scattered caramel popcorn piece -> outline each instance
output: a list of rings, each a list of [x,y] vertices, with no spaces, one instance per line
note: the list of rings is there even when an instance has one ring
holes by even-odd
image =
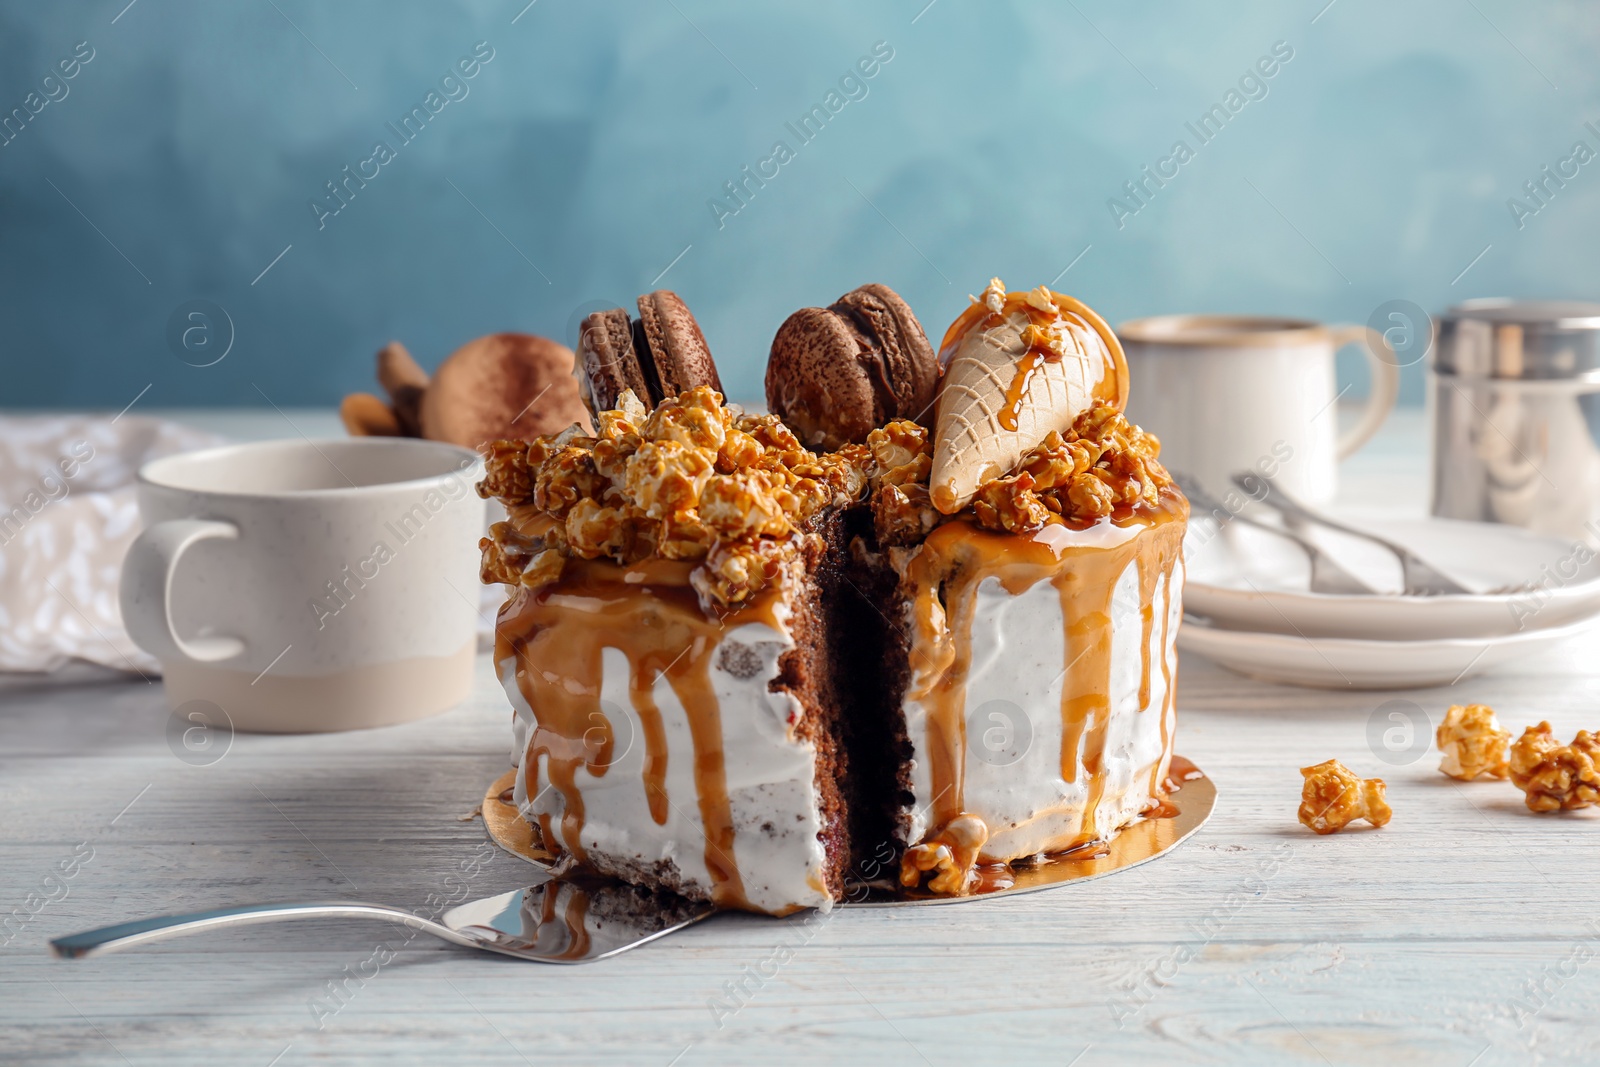
[[[566,557],[560,552],[554,549],[546,549],[534,558],[522,573],[521,581],[524,586],[538,588],[558,581],[564,568]]]
[[[670,517],[658,525],[655,546],[655,554],[663,558],[690,561],[704,560],[715,544],[716,538],[714,531],[699,519],[694,511],[690,510]]]
[[[1057,314],[1057,310],[1052,292],[1047,286],[1041,285],[1027,292],[1024,297],[1027,304],[1038,310],[1052,314]]]
[[[886,546],[906,546],[920,544],[943,517],[932,505],[927,486],[923,484],[910,484],[903,487],[891,485],[884,486],[873,496],[871,504],[875,529],[879,543]]]
[[[1569,746],[1560,744],[1553,735],[1551,726],[1546,720],[1535,727],[1527,727],[1522,736],[1510,746],[1508,764],[1511,781],[1525,793],[1526,807],[1535,812],[1578,809],[1600,802],[1600,738],[1581,729]]]
[[[1451,706],[1436,731],[1436,744],[1442,754],[1439,770],[1445,774],[1462,781],[1469,781],[1483,774],[1503,779],[1508,776],[1507,754],[1511,733],[1501,727],[1492,708],[1479,704]]]
[[[780,536],[792,528],[775,496],[771,476],[760,470],[746,473],[718,474],[712,476],[701,493],[698,508],[701,520],[721,537],[733,540],[764,535]]]
[[[1075,475],[1068,483],[1066,496],[1077,514],[1084,517],[1101,517],[1111,514],[1117,500],[1113,489],[1103,480],[1091,472]]]
[[[480,540],[482,558],[480,579],[485,584],[501,583],[514,586],[539,587],[559,579],[566,558],[562,553],[546,546],[542,539],[528,538],[512,529],[509,523],[501,522],[491,526],[491,536]]]
[[[566,445],[544,460],[535,479],[533,502],[540,509],[555,518],[564,519],[568,511],[581,499],[596,496],[604,480],[595,467],[592,451],[594,439],[584,439],[580,442]]]
[[[1017,475],[990,480],[979,487],[971,505],[978,522],[987,528],[1022,531],[1038,529],[1051,519],[1052,513],[1044,503],[1042,495],[1035,491],[1036,485],[1033,476],[1025,470]]]
[[[719,542],[712,546],[703,564],[690,575],[691,584],[701,596],[720,604],[737,604],[776,579],[786,558],[796,549],[793,542],[760,539],[750,542]]]
[[[1375,827],[1385,826],[1390,820],[1393,812],[1386,800],[1386,785],[1382,779],[1361,779],[1335,758],[1318,765],[1302,768],[1301,772],[1305,779],[1298,816],[1300,822],[1318,834],[1330,834],[1338,831],[1353,821],[1364,818]]]
[[[871,506],[876,534],[880,544],[891,546],[919,544],[944,517],[931,503],[927,484],[931,469],[932,438],[926,428],[910,420],[898,419],[870,432],[865,446],[873,469]]]
[[[620,441],[628,437],[639,437],[641,428],[647,417],[644,407],[630,389],[625,389],[618,401],[618,408],[597,415],[597,438],[602,441]]]
[[[509,506],[531,500],[536,469],[528,463],[529,443],[524,441],[500,440],[485,446],[485,479],[477,485],[477,493],[484,498],[494,497],[502,499]]]
[[[625,485],[629,497],[649,518],[662,519],[695,508],[700,494],[712,475],[713,464],[702,451],[672,440],[645,441],[627,462]]]
[[[630,543],[632,536],[632,524],[622,509],[603,506],[591,499],[585,498],[577,502],[567,513],[564,524],[568,543],[575,554],[591,559],[624,553]]]
[[[993,314],[999,315],[1003,310],[1007,292],[1003,282],[998,278],[992,278],[980,297],[971,298],[976,302],[982,304]]]
[[[921,481],[927,481],[927,468],[931,466],[931,438],[926,428],[910,420],[897,419],[880,428],[874,429],[868,434],[866,446],[878,468],[880,480],[893,485],[903,485],[909,480],[916,480],[916,469],[921,468]]]
[[[645,419],[641,431],[646,438],[659,442],[675,442],[689,449],[717,452],[723,445],[731,418],[722,404],[720,395],[708,387],[699,387],[662,401]]]
[[[719,473],[730,473],[754,467],[764,456],[765,448],[753,435],[735,427],[728,430],[717,458],[716,467]]]
[[[909,888],[917,887],[925,874],[933,874],[925,886],[929,892],[942,895],[965,895],[969,890],[979,854],[989,835],[988,827],[977,815],[963,813],[952,820],[927,841],[907,849],[902,858],[900,877],[901,884]]]

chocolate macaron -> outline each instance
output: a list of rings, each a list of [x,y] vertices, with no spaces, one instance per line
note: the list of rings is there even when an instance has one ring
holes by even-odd
[[[911,308],[889,287],[874,283],[850,291],[827,308],[801,308],[783,323],[773,341],[766,374],[766,394],[769,407],[810,447],[836,448],[844,443],[864,441],[869,432],[895,418],[908,418],[929,425],[939,372],[936,356]]]
[[[723,391],[711,352],[697,321],[682,300],[672,291],[660,290],[638,297],[639,318],[633,319],[621,308],[594,313],[583,319],[578,346],[579,381],[585,399],[594,413],[614,408],[623,391],[630,388],[642,403],[652,408],[665,399],[701,385]]]

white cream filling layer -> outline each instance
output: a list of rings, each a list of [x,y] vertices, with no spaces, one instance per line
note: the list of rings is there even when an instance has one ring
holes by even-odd
[[[750,906],[772,912],[833,905],[824,883],[825,857],[815,775],[816,746],[795,736],[802,707],[790,695],[769,691],[781,655],[796,646],[787,628],[787,608],[781,604],[773,611],[782,629],[747,622],[722,636],[711,656],[710,678],[719,703],[727,789],[734,830],[733,856]],[[670,862],[685,885],[711,893],[689,718],[666,677],[658,677],[652,693],[662,718],[667,756],[665,788],[669,801],[665,824],[657,824],[651,814],[644,781],[645,733],[629,696],[630,665],[620,648],[604,648],[600,705],[616,737],[611,764],[598,777],[581,767],[575,777],[585,806],[580,846],[590,854],[645,867]],[[542,791],[529,798],[527,767],[517,777],[514,796],[520,813],[535,824],[546,813],[559,834],[566,799],[548,783],[542,756],[538,777]],[[513,760],[520,765],[533,729],[533,713],[516,682],[514,657],[499,664],[501,680],[515,710]]]
[[[966,740],[963,809],[983,819],[991,834],[979,857],[982,862],[1001,862],[1059,848],[1082,830],[1090,790],[1082,764],[1082,740],[1075,780],[1065,781],[1062,774],[1063,688],[1070,683],[1060,597],[1051,582],[1040,582],[1014,597],[992,577],[979,584],[972,636],[972,660],[966,687]],[[1141,710],[1139,697],[1143,674],[1140,645],[1143,631],[1137,563],[1131,562],[1117,579],[1111,603],[1111,669],[1110,708],[1102,765],[1105,781],[1095,815],[1095,828],[1107,837],[1152,804],[1150,767],[1162,756],[1162,717],[1167,704],[1167,677],[1176,678],[1176,636],[1181,617],[1182,559],[1154,591],[1148,704]],[[914,751],[911,779],[916,803],[910,814],[909,843],[921,842],[934,828],[929,818],[933,799],[927,744],[928,705],[908,697],[903,706]]]

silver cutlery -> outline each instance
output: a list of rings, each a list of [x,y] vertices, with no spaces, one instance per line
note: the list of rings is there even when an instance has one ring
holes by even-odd
[[[1238,472],[1233,475],[1234,483],[1258,502],[1277,511],[1290,522],[1318,525],[1378,544],[1397,556],[1402,564],[1405,595],[1472,594],[1470,590],[1437,570],[1406,547],[1371,532],[1333,520],[1300,503],[1287,494],[1271,479],[1256,472]],[[1257,496],[1259,487],[1265,487],[1269,492]]]
[[[1173,471],[1173,476],[1191,503],[1211,513],[1220,527],[1234,520],[1268,532],[1296,543],[1308,557],[1311,570],[1310,591],[1314,593],[1340,595],[1375,595],[1376,591],[1347,570],[1313,542],[1290,530],[1267,523],[1239,513],[1205,491],[1193,477]]]
[[[697,903],[616,883],[552,879],[529,887],[458,905],[432,921],[397,907],[355,902],[281,903],[229,908],[152,918],[95,929],[50,941],[53,952],[62,959],[82,959],[184,935],[225,928],[289,920],[339,918],[373,919],[401,925],[456,945],[543,963],[576,964],[608,958],[678,931],[713,914],[717,909],[709,903]]]

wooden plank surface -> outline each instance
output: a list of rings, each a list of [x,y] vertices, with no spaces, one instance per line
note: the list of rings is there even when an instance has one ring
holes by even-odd
[[[174,756],[159,687],[112,676],[0,681],[0,920],[0,1062],[293,1065],[334,1062],[535,1064],[971,1063],[1415,1063],[1463,1066],[1592,1060],[1600,1031],[1600,826],[1594,813],[1534,817],[1507,783],[1459,784],[1438,775],[1431,751],[1408,763],[1386,763],[1367,741],[1377,707],[1401,695],[1437,721],[1449,702],[1488,701],[1513,728],[1547,716],[1563,734],[1600,725],[1600,651],[1590,641],[1454,687],[1397,694],[1300,690],[1248,681],[1191,656],[1181,663],[1179,748],[1215,778],[1221,794],[1214,818],[1192,841],[1158,862],[1114,877],[1032,896],[939,908],[839,911],[821,923],[728,915],[613,961],[570,970],[514,962],[415,938],[372,975],[374,949],[406,939],[387,926],[335,921],[219,933],[78,964],[49,959],[46,938],[147,914],[280,899],[353,898],[422,908],[430,895],[481,897],[523,885],[527,866],[498,854],[467,878],[484,840],[481,821],[463,819],[507,761],[509,712],[484,660],[473,700],[427,722],[339,736],[237,737],[220,761],[193,767]],[[1387,828],[1317,838],[1295,822],[1300,766],[1333,756],[1388,781],[1396,817]],[[1424,508],[1420,415],[1406,412],[1345,469],[1344,500],[1417,513]],[[226,416],[236,435],[283,435],[282,423]],[[300,422],[309,433],[332,432],[322,413]],[[329,983],[343,982],[344,1001],[326,999]]]

